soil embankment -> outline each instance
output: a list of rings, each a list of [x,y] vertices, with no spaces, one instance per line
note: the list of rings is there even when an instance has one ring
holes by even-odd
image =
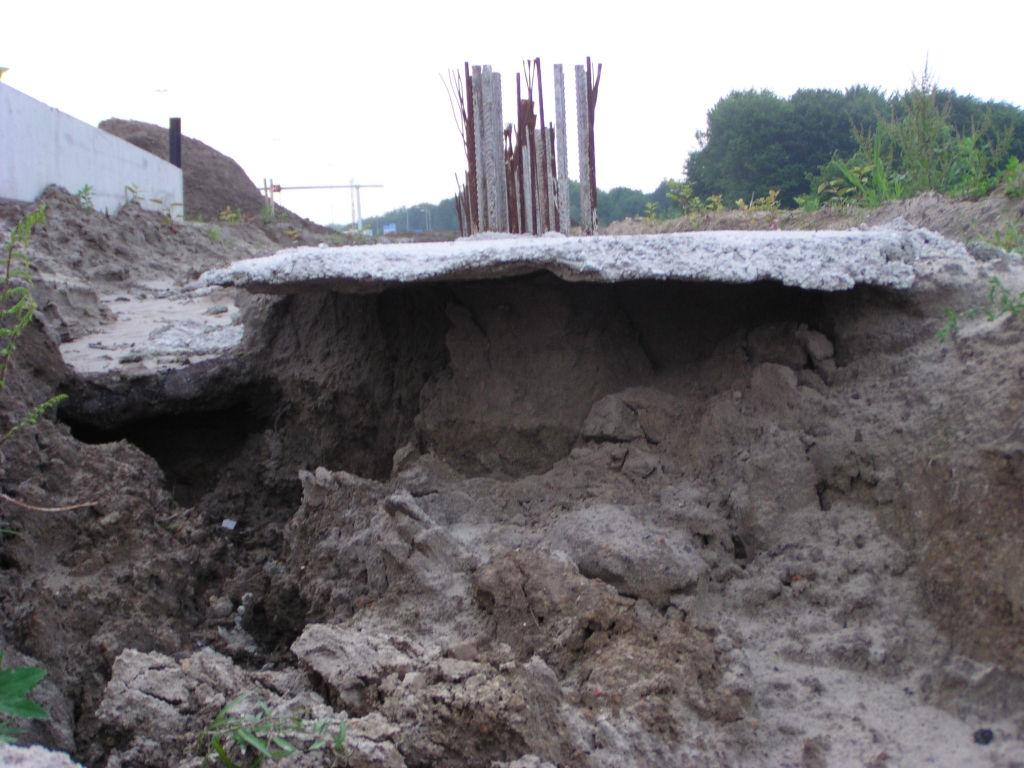
[[[27,335],[2,406],[6,420],[55,389],[71,394],[58,423],[43,422],[3,446],[2,490],[20,501],[45,507],[95,500],[92,508],[42,515],[4,504],[0,577],[0,637],[10,663],[33,659],[51,671],[39,698],[54,716],[26,734],[91,766],[197,767],[196,735],[228,700],[246,691],[282,712],[348,716],[351,766],[899,765],[1008,766],[1024,761],[1024,586],[1021,463],[1024,445],[1021,320],[1013,314],[961,316],[956,333],[936,338],[954,312],[986,306],[993,278],[1014,297],[1024,290],[1024,269],[1016,256],[985,249],[920,275],[909,291],[867,286],[831,293],[760,282],[742,285],[644,280],[605,284],[568,283],[545,273],[400,286],[365,295],[318,291],[276,297],[223,294],[207,303],[233,305],[242,340],[226,352],[68,368],[58,348],[105,326],[113,278],[90,272],[106,262],[128,270],[120,288],[129,298],[153,290],[147,279],[186,282],[200,270],[271,250],[255,229],[239,231],[229,252],[194,225],[176,225],[132,209],[107,225],[55,197],[50,220],[31,248],[52,308]],[[1017,220],[980,218],[987,237]],[[77,295],[50,274],[86,285]]]

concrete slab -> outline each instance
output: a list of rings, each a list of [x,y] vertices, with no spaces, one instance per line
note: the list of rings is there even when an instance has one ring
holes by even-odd
[[[95,332],[61,344],[60,350],[65,362],[80,374],[105,373],[118,369],[134,374],[179,368],[229,353],[241,340],[244,330],[234,300],[235,291],[216,288],[188,292],[154,282],[147,290],[100,298],[115,317],[113,322],[103,324]]]
[[[554,234],[542,236],[484,236],[439,243],[286,249],[268,257],[244,260],[201,276],[202,285],[238,286],[257,293],[298,293],[319,290],[372,294],[400,284],[509,277],[546,270],[568,281],[615,282],[648,279],[742,283],[774,279],[788,286],[827,291],[847,290],[859,283],[909,289],[915,280],[915,264],[925,259],[971,259],[963,246],[929,231],[899,225],[886,228],[840,231],[725,231],[629,236],[570,237]]]

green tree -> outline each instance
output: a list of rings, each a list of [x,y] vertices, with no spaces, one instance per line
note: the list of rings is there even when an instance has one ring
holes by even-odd
[[[606,192],[599,189],[597,197],[599,223],[604,226],[610,223],[643,214],[650,197],[641,191],[624,187],[616,187]]]
[[[719,101],[708,113],[707,129],[697,134],[700,148],[688,156],[685,172],[695,194],[703,198],[720,193],[727,202],[766,196],[771,189],[780,189],[780,204],[792,207],[796,196],[809,192],[808,172],[813,172],[835,153],[850,154],[858,148],[850,127],[865,128],[874,124],[877,114],[887,106],[884,94],[877,89],[858,86],[844,92],[829,90],[800,90],[786,100],[769,91],[735,91]]]
[[[389,224],[396,224],[398,232],[413,231],[427,231],[429,222],[429,230],[434,231],[459,232],[459,225],[454,196],[443,200],[436,204],[425,203],[393,209],[377,216],[364,218],[364,227],[373,229],[379,235],[383,226]]]

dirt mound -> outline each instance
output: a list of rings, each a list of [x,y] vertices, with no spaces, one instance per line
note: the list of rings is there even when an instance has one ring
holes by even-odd
[[[227,206],[258,221],[266,204],[264,197],[242,169],[234,160],[201,141],[182,135],[182,171],[183,175],[185,215],[191,219],[216,222]],[[100,122],[99,128],[120,138],[165,160],[169,157],[168,128],[139,121],[112,118]],[[281,206],[276,206],[278,213],[277,220],[292,225],[300,221],[308,228],[317,228],[315,224],[299,217]]]
[[[659,765],[888,765],[1009,766],[1024,762],[1023,530],[1020,521],[1023,398],[1017,362],[1024,350],[1016,299],[1024,288],[1021,260],[998,250],[924,274],[909,292],[867,286],[830,294],[762,282],[744,285],[649,281],[575,285],[548,274],[407,286],[361,296],[321,292],[240,302],[245,335],[234,355],[168,371],[117,370],[83,377],[68,370],[40,325],[24,339],[0,412],[7,423],[53,390],[72,394],[57,423],[43,422],[3,445],[0,482],[9,497],[41,507],[97,500],[91,507],[43,515],[4,503],[0,561],[0,638],[17,664],[36,660],[51,671],[45,702],[55,717],[27,735],[96,767],[198,768],[210,761],[195,754],[197,734],[229,699],[246,692],[278,713],[348,718],[350,766],[605,767]],[[154,219],[150,239],[171,238],[174,225]],[[982,312],[995,287],[995,321]]]
[[[1018,247],[1024,243],[1020,231],[1021,221],[1024,216],[1024,199],[1008,197],[1000,192],[996,192],[978,201],[956,200],[931,191],[907,200],[889,201],[874,209],[867,209],[854,206],[824,208],[816,212],[796,211],[725,211],[717,213],[701,213],[662,221],[645,219],[614,222],[602,232],[609,234],[628,234],[682,232],[698,230],[763,229],[846,229],[863,225],[876,226],[902,219],[916,227],[924,227],[947,237],[966,243],[980,241]]]

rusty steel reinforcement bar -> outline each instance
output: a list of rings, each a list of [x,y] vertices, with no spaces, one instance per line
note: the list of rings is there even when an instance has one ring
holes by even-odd
[[[467,113],[465,85],[468,81],[468,62],[466,62],[467,78],[464,82],[461,72],[449,69],[447,81],[443,76],[441,78],[446,90],[459,133],[462,139],[464,152],[467,159],[467,168],[471,165],[472,156],[467,131],[469,123]],[[460,180],[458,173],[455,174],[456,188],[455,204],[459,225],[460,234],[464,236],[471,234],[471,215],[466,205],[468,199],[466,188],[470,186],[469,174],[467,171],[465,187]]]
[[[476,142],[474,130],[473,93],[469,62],[465,62],[464,66],[465,80],[465,105],[467,169],[466,180],[466,204],[468,225],[466,234],[471,234],[480,231],[477,191],[478,178],[476,174],[475,151]]]
[[[596,105],[602,65],[598,64],[596,80],[593,76],[589,55],[586,59],[587,83],[588,124],[589,130],[588,145],[589,155],[588,160],[590,169],[589,178],[590,178],[593,222],[592,229],[596,233],[598,222],[595,142],[594,126]]]
[[[515,233],[524,233],[526,229],[525,198],[523,172],[523,146],[519,138],[520,129],[517,127],[523,124],[523,104],[521,88],[521,74],[516,72],[516,135],[510,171],[513,177],[513,185],[515,197],[516,218],[514,225],[509,229]]]
[[[505,126],[503,134],[503,144],[505,175],[505,189],[508,208],[507,214],[508,220],[507,230],[514,233],[518,232],[518,198],[516,192],[516,185],[514,167],[514,160],[515,154],[513,136],[514,127],[511,122]]]
[[[520,73],[516,75],[516,123],[503,124],[501,78],[489,65],[464,65],[464,78],[456,72],[449,73],[449,95],[464,144],[467,162],[464,186],[456,175],[456,206],[463,235],[486,231],[537,234],[553,231],[571,233],[564,67],[554,65],[555,122],[546,123],[541,62],[537,57],[523,62],[526,90],[524,95]],[[594,115],[602,65],[597,66],[596,79],[589,56],[586,65],[576,66],[577,125],[580,163],[581,233],[594,234],[597,229]]]

